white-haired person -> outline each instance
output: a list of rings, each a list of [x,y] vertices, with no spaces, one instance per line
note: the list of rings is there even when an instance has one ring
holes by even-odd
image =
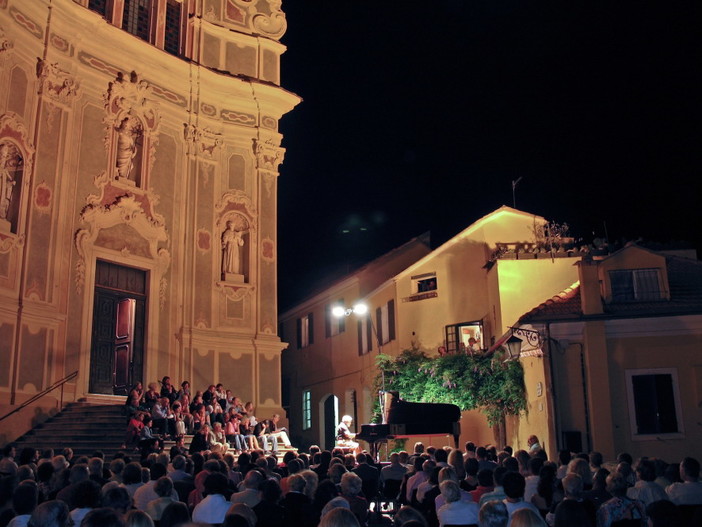
[[[437,512],[440,527],[447,525],[466,524],[478,524],[479,508],[477,504],[471,501],[461,501],[461,490],[458,484],[450,479],[446,479],[440,485],[441,496],[444,498],[445,504],[441,506]]]
[[[350,449],[357,453],[359,452],[359,443],[355,441],[355,433],[352,433],[350,429],[353,419],[350,415],[344,415],[341,420],[341,421],[337,427],[336,436],[336,445],[341,447]]]

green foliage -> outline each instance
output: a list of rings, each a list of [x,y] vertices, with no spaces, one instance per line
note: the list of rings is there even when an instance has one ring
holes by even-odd
[[[423,352],[416,350],[406,350],[395,358],[384,354],[378,356],[377,363],[379,370],[376,379],[376,388],[382,387],[382,373],[385,373],[385,389],[398,391],[403,399],[416,402],[436,402],[457,404],[462,410],[480,409],[486,415],[490,426],[499,424],[506,415],[517,415],[526,409],[526,401],[522,367],[519,361],[504,362],[502,354],[478,355],[455,354],[430,358]]]

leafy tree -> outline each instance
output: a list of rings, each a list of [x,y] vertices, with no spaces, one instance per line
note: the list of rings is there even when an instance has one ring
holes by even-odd
[[[452,403],[464,410],[480,409],[486,416],[491,427],[503,424],[505,415],[517,415],[526,409],[526,401],[522,367],[519,361],[504,361],[503,353],[473,355],[456,354],[434,357],[428,357],[424,352],[417,350],[406,350],[396,357],[380,354],[377,359],[379,371],[375,380],[377,389],[382,387],[384,373],[385,389],[397,391],[403,399],[416,402],[431,402]]]

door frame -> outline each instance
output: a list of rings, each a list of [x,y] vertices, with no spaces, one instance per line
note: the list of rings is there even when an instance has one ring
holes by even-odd
[[[146,289],[147,302],[145,317],[143,363],[143,377],[142,382],[149,383],[148,379],[157,379],[156,360],[150,360],[151,350],[158,350],[158,332],[150,329],[159,327],[160,311],[162,300],[159,287],[165,267],[161,261],[133,255],[124,255],[108,249],[90,245],[90,250],[86,252],[85,257],[83,306],[81,321],[81,353],[79,375],[77,382],[77,392],[81,391],[86,395],[90,394],[90,364],[92,340],[92,322],[95,291],[95,277],[96,263],[98,259],[112,263],[145,271],[147,284]]]

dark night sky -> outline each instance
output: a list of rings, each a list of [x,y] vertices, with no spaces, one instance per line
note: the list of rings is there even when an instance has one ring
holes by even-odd
[[[700,175],[702,144],[701,3],[697,2],[659,2],[655,5],[627,0],[604,2],[533,2],[522,0],[434,0],[428,1],[284,0],[289,30],[281,41],[289,48],[282,58],[282,85],[305,100],[280,122],[286,154],[279,180],[279,292],[281,309],[309,293],[313,282],[331,273],[369,260],[428,230],[435,247],[502,204],[512,205],[511,181],[521,177],[516,196],[517,208],[571,225],[571,232],[585,242],[604,235],[605,221],[609,239],[688,240],[701,250]]]

